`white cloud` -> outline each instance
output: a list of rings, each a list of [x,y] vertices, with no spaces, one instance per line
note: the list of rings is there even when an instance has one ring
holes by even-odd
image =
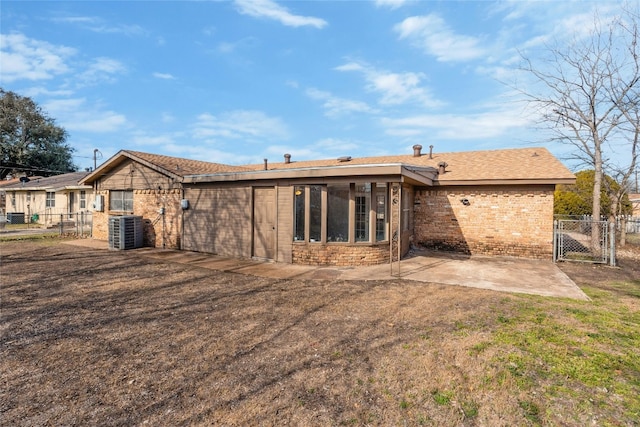
[[[315,144],[325,157],[327,157],[329,153],[343,153],[350,150],[356,150],[362,147],[363,143],[355,142],[350,140],[339,138],[325,138],[320,140]]]
[[[76,25],[86,30],[98,33],[109,34],[122,34],[127,36],[148,35],[148,31],[138,25],[128,25],[126,24],[110,25],[104,22],[104,20],[98,17],[84,16],[69,16],[65,17],[57,17],[50,20],[53,22],[63,24],[69,24]]]
[[[71,57],[77,53],[75,49],[63,46],[57,46],[44,41],[29,38],[19,32],[10,34],[0,34],[0,56],[2,67],[0,74],[1,81],[8,83],[20,80],[41,80],[50,79],[57,75],[68,73],[70,69],[66,62]]]
[[[377,7],[386,7],[392,9],[396,9],[404,5],[407,1],[408,0],[375,0],[375,3]]]
[[[381,105],[398,105],[412,102],[416,102],[430,108],[442,105],[442,103],[434,98],[428,89],[420,85],[421,81],[425,78],[425,74],[408,72],[402,73],[394,73],[376,69],[366,63],[350,62],[334,68],[339,71],[357,71],[363,73],[367,82],[366,87],[368,91],[380,94],[381,97],[379,101]]]
[[[117,75],[126,73],[127,69],[122,63],[114,59],[101,57],[95,59],[87,66],[86,70],[79,74],[75,80],[76,84],[79,86],[84,86],[93,85],[104,82],[108,83],[112,83],[116,80],[115,76]]]
[[[266,18],[275,20],[286,26],[296,27],[307,26],[311,26],[317,28],[322,28],[326,26],[327,22],[320,18],[305,16],[295,15],[288,11],[288,9],[271,0],[234,0],[240,13],[260,18]]]
[[[217,47],[217,51],[224,54],[228,53],[232,53],[240,49],[256,47],[259,43],[255,37],[246,37],[233,42],[225,42],[225,41],[218,43]]]
[[[387,134],[395,136],[405,136],[426,135],[431,139],[454,140],[477,140],[487,138],[496,138],[505,134],[511,130],[525,127],[530,124],[531,118],[515,109],[509,110],[496,110],[483,113],[463,115],[449,114],[419,115],[402,118],[382,118],[382,124],[386,129]]]
[[[152,74],[155,78],[167,80],[172,80],[176,78],[171,74],[167,73],[166,73],[155,72]]]
[[[268,158],[270,162],[283,162],[285,153],[291,154],[291,162],[313,159],[321,159],[341,156],[357,150],[362,147],[363,143],[347,139],[337,138],[325,138],[316,141],[310,144],[289,146],[287,145],[273,145],[268,147],[264,150],[262,158]]]
[[[363,102],[336,97],[328,92],[322,91],[315,88],[310,88],[306,90],[306,95],[315,100],[323,101],[323,107],[325,110],[325,114],[327,117],[334,118],[352,113],[373,113],[376,111]]]
[[[267,116],[266,114],[260,111],[246,110],[236,110],[223,113],[217,116],[207,113],[202,114],[197,117],[197,121],[193,127],[193,136],[199,139],[219,138],[228,139],[238,139],[242,138],[261,139],[285,139],[289,137],[289,132],[286,126],[280,118]]]
[[[480,39],[469,36],[456,34],[438,14],[430,14],[425,16],[415,16],[407,18],[403,21],[395,26],[394,29],[399,35],[400,39],[408,39],[413,45],[424,50],[427,54],[435,56],[438,61],[446,62],[461,61],[466,61],[482,57],[486,53],[484,48],[480,47]]]
[[[161,116],[161,121],[164,123],[171,123],[175,121],[177,119],[172,114],[165,112],[163,112]]]
[[[149,146],[158,147],[170,145],[174,143],[174,139],[172,135],[166,134],[153,136],[142,133],[136,133],[131,137],[131,142],[136,145]]]
[[[127,122],[124,115],[109,110],[105,111],[99,109],[98,106],[87,106],[86,99],[82,98],[55,100],[47,102],[43,106],[67,131],[80,131],[98,133],[113,132],[121,129]]]
[[[163,152],[168,155],[178,157],[231,165],[241,165],[261,162],[264,157],[260,154],[253,153],[245,154],[220,150],[211,146],[205,142],[205,143],[196,144],[190,143],[191,144],[170,143],[162,145]]]
[[[66,89],[50,90],[45,87],[38,86],[40,87],[33,87],[21,90],[21,95],[26,96],[31,98],[35,98],[41,96],[57,97],[58,96],[69,96],[73,95],[73,91]]]

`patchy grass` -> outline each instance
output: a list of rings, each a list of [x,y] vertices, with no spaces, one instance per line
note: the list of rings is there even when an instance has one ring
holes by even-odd
[[[46,240],[0,243],[2,274],[0,325],[0,415],[5,425],[319,425],[535,426],[566,425],[632,426],[640,423],[640,278],[620,269],[571,265],[591,302],[501,293],[476,289],[401,281],[344,282],[265,279],[152,260],[136,252],[90,250]]]
[[[45,233],[26,234],[14,235],[4,235],[0,234],[0,242],[8,242],[31,241],[39,241],[46,240],[52,244],[57,244],[63,241],[72,239],[75,237],[62,237],[57,233],[47,232]]]
[[[539,408],[547,408],[547,412],[562,402],[569,400],[589,413],[600,412],[617,413],[620,420],[632,423],[640,422],[640,359],[638,351],[640,344],[640,280],[609,283],[606,290],[597,287],[583,286],[584,290],[593,301],[583,302],[531,297],[517,302],[506,310],[511,320],[501,324],[492,335],[494,339],[482,345],[502,349],[494,357],[494,361],[506,368],[509,378],[518,390],[532,392],[545,398],[547,402],[526,400],[519,402],[527,419],[538,424],[547,417]],[[581,423],[585,421],[584,415],[567,413],[567,423]],[[617,418],[600,418],[600,424],[607,420],[614,425]],[[506,376],[498,374],[495,379],[497,383]]]

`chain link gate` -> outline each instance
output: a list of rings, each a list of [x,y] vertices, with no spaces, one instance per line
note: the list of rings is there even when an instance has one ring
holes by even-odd
[[[554,225],[554,262],[561,261],[570,261],[587,262],[609,264],[615,267],[615,233],[612,233],[612,227],[616,224],[611,224],[607,221],[577,220],[555,220]]]

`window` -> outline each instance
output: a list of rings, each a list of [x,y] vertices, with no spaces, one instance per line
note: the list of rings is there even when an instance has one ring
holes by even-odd
[[[15,209],[16,203],[16,194],[17,193],[13,192],[11,194],[11,204]]]
[[[367,183],[347,183],[320,185],[294,186],[294,193],[293,220],[294,232],[293,241],[322,242],[379,242],[388,240],[389,221],[388,208],[388,193],[389,187],[387,183]]]
[[[305,241],[305,186],[296,186],[294,189],[295,198],[294,201],[294,241]]]
[[[376,241],[382,241],[387,240],[387,187],[385,183],[376,183],[376,204],[375,208],[376,212]]]
[[[28,191],[26,195],[26,202],[29,203],[30,203],[32,198],[32,194],[31,191]]]
[[[133,211],[133,190],[111,190],[109,193],[109,209],[113,211]]]
[[[55,206],[55,192],[46,192],[46,196],[45,207],[50,208],[54,208]]]
[[[356,184],[355,205],[355,240],[358,242],[365,242],[369,241],[369,232],[371,201],[371,183],[366,183],[364,184]]]
[[[406,231],[410,229],[410,216],[409,214],[411,206],[412,194],[404,188],[401,188],[402,194],[402,231]]]
[[[309,210],[310,214],[309,225],[309,238],[311,242],[320,242],[322,237],[321,230],[322,232],[322,186],[316,185],[309,186],[310,195]]]
[[[86,192],[85,190],[81,190],[80,193],[80,209],[85,209],[86,207]]]
[[[349,241],[349,196],[350,184],[335,184],[333,185],[327,185],[327,241],[332,242],[345,242]]]

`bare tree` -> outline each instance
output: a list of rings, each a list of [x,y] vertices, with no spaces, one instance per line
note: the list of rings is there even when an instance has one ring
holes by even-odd
[[[570,43],[563,45],[559,43],[547,47],[548,56],[543,61],[534,63],[524,52],[522,70],[534,78],[535,85],[527,89],[518,88],[537,109],[544,124],[552,133],[551,140],[575,147],[570,158],[595,170],[592,210],[594,220],[600,220],[600,197],[604,173],[615,178],[627,190],[638,160],[640,105],[640,54],[637,11],[622,6],[619,15],[606,20],[601,19],[598,13],[594,14],[593,26],[588,33],[575,35]],[[594,249],[598,247],[599,236],[594,226],[592,237]],[[611,197],[619,204],[623,197]],[[612,211],[617,212],[620,206],[613,206]]]

